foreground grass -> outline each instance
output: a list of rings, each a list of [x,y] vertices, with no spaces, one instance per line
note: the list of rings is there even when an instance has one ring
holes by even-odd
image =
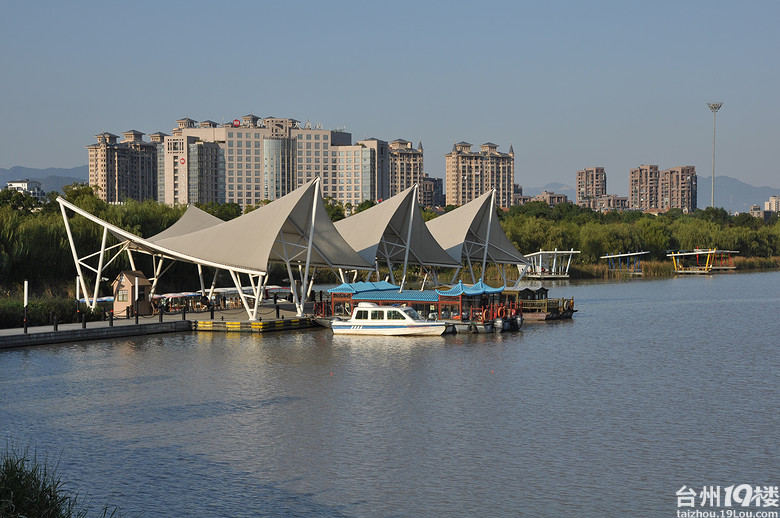
[[[8,446],[0,458],[0,517],[7,518],[69,518],[73,517],[82,518],[89,516],[89,511],[79,499],[78,495],[66,489],[61,479],[46,463],[39,460],[35,454],[30,455],[29,450],[19,451]],[[104,518],[118,515],[118,510],[104,507],[96,515]]]

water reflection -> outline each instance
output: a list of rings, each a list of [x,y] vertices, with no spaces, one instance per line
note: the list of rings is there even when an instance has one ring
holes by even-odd
[[[756,318],[755,307],[778,307],[777,273],[614,283],[595,282],[557,286],[556,295],[576,296],[579,311],[573,321],[526,325],[519,333],[409,338],[334,336],[327,330],[254,335],[193,333],[4,351],[0,352],[0,432],[3,438],[61,456],[63,478],[97,499],[120,505],[130,515],[288,516],[531,515],[615,515],[614,501],[604,497],[619,488],[636,515],[667,515],[676,509],[675,491],[683,484],[776,484],[778,424],[775,407],[778,400],[776,326],[771,318]]]

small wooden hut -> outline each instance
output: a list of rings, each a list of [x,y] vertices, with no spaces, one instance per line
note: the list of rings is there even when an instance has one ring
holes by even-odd
[[[137,280],[138,291],[137,295],[138,301],[138,315],[151,315],[153,311],[150,294],[151,284],[141,271],[122,271],[113,283],[114,303],[113,309],[115,315],[120,316],[125,314],[127,310],[126,308],[131,307],[130,314],[133,314],[133,310],[135,299],[136,282]]]

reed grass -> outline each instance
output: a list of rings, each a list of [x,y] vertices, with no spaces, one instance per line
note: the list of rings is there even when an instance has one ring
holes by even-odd
[[[737,270],[761,270],[776,269],[780,268],[780,256],[770,257],[744,257],[736,256],[734,259],[734,265]]]
[[[39,459],[35,453],[30,454],[29,448],[20,451],[7,445],[5,452],[0,457],[0,518],[88,518],[90,511],[79,499],[79,495],[66,489],[64,482],[46,462]],[[118,508],[103,507],[96,515],[104,518],[118,515]]]
[[[671,260],[661,261],[656,260],[652,261],[645,261],[642,263],[643,277],[671,277],[675,275],[673,264]]]

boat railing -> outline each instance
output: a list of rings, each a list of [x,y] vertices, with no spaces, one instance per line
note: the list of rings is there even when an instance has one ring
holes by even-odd
[[[524,313],[529,312],[537,312],[546,313],[562,311],[572,308],[574,303],[573,299],[560,298],[560,299],[551,298],[546,299],[532,300],[522,300],[522,309]]]
[[[477,322],[482,322],[491,321],[497,318],[508,318],[516,316],[523,311],[523,306],[522,302],[516,302],[512,301],[508,303],[491,304],[486,306],[476,308],[470,308],[470,320]]]
[[[331,305],[329,302],[325,302],[321,301],[321,302],[314,302],[314,308],[313,312],[315,316],[322,317],[333,317]]]

